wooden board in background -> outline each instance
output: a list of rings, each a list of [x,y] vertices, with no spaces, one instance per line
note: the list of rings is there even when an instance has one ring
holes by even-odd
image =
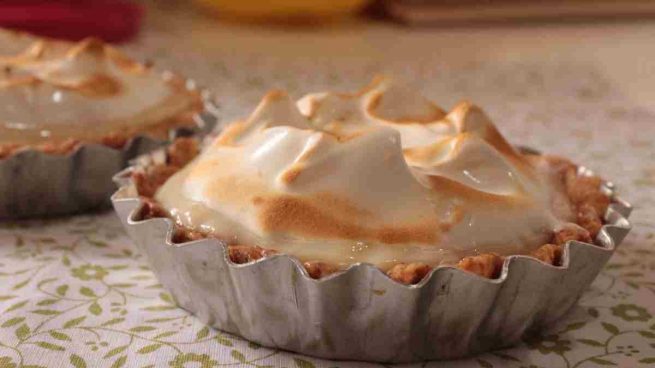
[[[484,22],[544,20],[554,20],[607,18],[640,17],[655,16],[655,1],[649,0],[628,0],[622,1],[600,0],[536,0],[530,1],[510,0],[383,0],[383,7],[390,16],[400,21],[414,25],[436,25],[463,22]]]

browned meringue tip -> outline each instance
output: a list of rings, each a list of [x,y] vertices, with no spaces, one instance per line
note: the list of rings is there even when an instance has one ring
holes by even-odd
[[[103,57],[105,55],[106,45],[103,41],[97,38],[93,37],[89,37],[82,40],[77,43],[66,53],[66,57],[73,58],[81,54],[87,54],[99,58]]]

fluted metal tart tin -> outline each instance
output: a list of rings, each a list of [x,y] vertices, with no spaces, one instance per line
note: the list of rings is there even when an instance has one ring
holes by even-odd
[[[224,243],[215,239],[206,239],[180,244],[172,243],[173,221],[166,218],[139,220],[137,216],[141,206],[127,169],[114,178],[121,187],[112,198],[115,209],[129,234],[140,251],[145,254],[160,281],[174,296],[180,306],[194,314],[203,322],[218,329],[235,334],[262,345],[329,359],[373,361],[387,363],[453,359],[516,344],[527,331],[538,331],[554,323],[570,309],[597,275],[631,228],[628,218],[632,206],[615,196],[605,216],[606,222],[596,240],[596,245],[571,240],[564,248],[561,267],[549,265],[527,256],[510,256],[505,259],[500,278],[488,279],[451,267],[437,267],[417,285],[408,286],[393,281],[374,265],[357,263],[343,271],[319,280],[310,278],[298,259],[285,255],[276,255],[246,264],[235,264],[230,261]],[[142,165],[163,159],[161,153],[142,160]],[[604,187],[612,196],[615,188],[608,183]],[[581,168],[581,174],[591,174]]]
[[[49,154],[28,148],[15,153],[4,159],[0,159],[0,219],[15,219],[64,215],[106,208],[111,205],[110,197],[115,190],[115,185],[112,180],[114,174],[128,165],[129,160],[164,145],[167,141],[145,136],[134,137],[121,149],[115,149],[99,144],[83,144],[71,153],[65,154]],[[205,110],[194,117],[195,123],[193,127],[174,128],[169,131],[170,138],[182,135],[196,134],[202,135],[212,130],[217,122],[216,109],[207,91],[201,91]],[[187,83],[187,89],[195,89],[195,84],[190,79]]]

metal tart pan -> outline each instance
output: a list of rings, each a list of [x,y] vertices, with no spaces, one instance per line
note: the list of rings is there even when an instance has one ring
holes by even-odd
[[[310,278],[299,260],[286,255],[276,255],[246,264],[235,264],[230,261],[224,243],[215,239],[206,239],[180,244],[172,243],[174,221],[164,218],[140,220],[138,214],[142,204],[129,178],[130,168],[115,177],[121,188],[111,197],[117,213],[140,252],[144,253],[159,280],[181,306],[209,325],[265,346],[287,350],[321,358],[395,363],[459,358],[516,344],[527,331],[539,331],[551,325],[567,313],[603,267],[631,228],[628,218],[632,206],[614,195],[614,186],[607,182],[604,189],[614,198],[605,216],[606,222],[593,244],[571,241],[564,245],[561,266],[552,266],[527,256],[518,255],[505,258],[500,278],[487,279],[453,267],[437,267],[417,285],[408,286],[393,281],[374,265],[357,263],[343,271],[318,280]],[[162,159],[162,153],[141,160],[141,164],[150,164]],[[587,169],[581,169],[580,174],[591,174]]]

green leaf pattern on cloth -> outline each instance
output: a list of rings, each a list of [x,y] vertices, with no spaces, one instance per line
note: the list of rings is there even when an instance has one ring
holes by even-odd
[[[226,365],[317,367],[357,365],[376,366],[364,363],[336,363],[269,349],[208,327],[175,306],[175,302],[154,277],[143,256],[134,251],[114,215],[110,213],[97,216],[80,216],[65,220],[37,221],[0,225],[0,312],[0,367],[49,366],[49,362],[67,362],[73,367],[121,367],[144,366],[193,367],[214,367]],[[475,357],[469,362],[481,367],[548,367],[649,366],[655,359],[655,281],[653,277],[655,265],[646,255],[655,256],[655,233],[638,231],[619,250],[569,317],[541,336],[526,336],[522,346]],[[103,247],[93,246],[97,239],[103,239]],[[15,290],[16,279],[25,285]]]

